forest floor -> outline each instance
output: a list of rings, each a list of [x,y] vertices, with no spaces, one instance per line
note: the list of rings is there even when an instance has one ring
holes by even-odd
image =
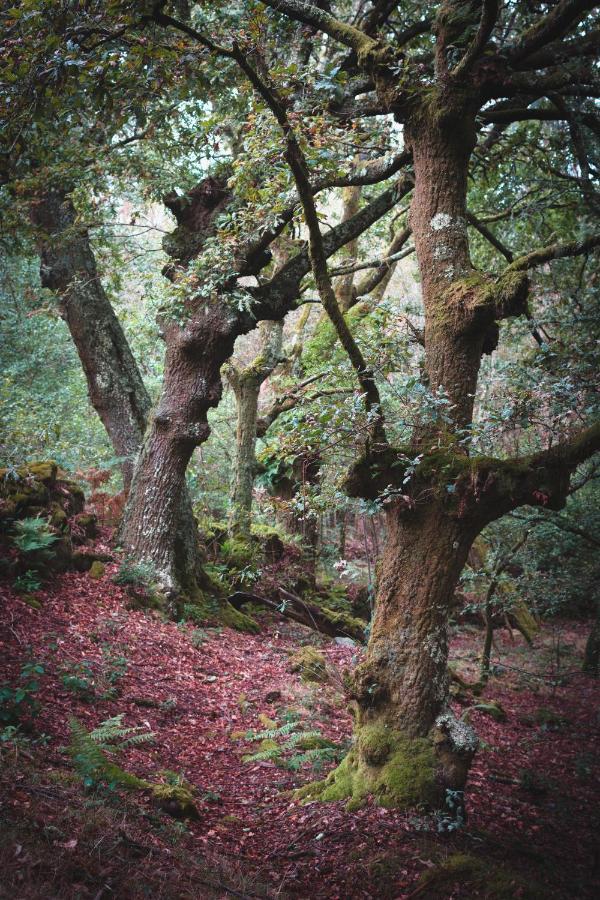
[[[598,748],[600,684],[580,672],[587,625],[565,622],[546,624],[533,649],[504,632],[497,633],[496,668],[482,699],[498,701],[507,714],[503,722],[476,708],[469,715],[483,742],[472,769],[468,796],[469,822],[456,833],[440,834],[435,819],[368,806],[348,813],[342,803],[301,805],[287,791],[327,773],[329,761],[318,775],[307,761],[294,771],[294,750],[276,759],[242,760],[260,748],[243,735],[300,717],[290,733],[318,731],[344,749],[352,731],[342,692],[342,672],[354,664],[361,650],[323,639],[301,627],[266,619],[258,636],[163,622],[156,615],[125,609],[126,593],[112,582],[113,565],[99,581],[75,572],[58,576],[38,595],[39,611],[0,585],[2,680],[16,681],[24,661],[42,664],[34,739],[0,744],[0,896],[16,900],[34,898],[136,898],[271,897],[276,898],[548,897],[583,898],[600,896],[598,837],[600,786]],[[127,724],[152,729],[156,741],[127,749],[118,758],[119,766],[154,781],[164,769],[179,773],[195,787],[199,819],[183,823],[155,808],[147,792],[85,791],[65,752],[72,715],[88,729],[122,712]],[[302,643],[322,648],[330,668],[328,682],[307,684],[290,672],[289,656]],[[472,626],[454,634],[451,654],[464,678],[475,681],[482,634]]]

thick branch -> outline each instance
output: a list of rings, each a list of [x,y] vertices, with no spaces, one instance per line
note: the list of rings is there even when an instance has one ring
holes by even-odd
[[[505,270],[505,274],[511,271],[522,271],[539,266],[554,259],[572,257],[588,253],[600,245],[600,232],[586,237],[578,241],[563,243],[558,242],[535,250],[517,259]]]
[[[461,60],[451,73],[455,77],[460,77],[468,73],[476,61],[483,53],[494,28],[498,16],[500,5],[498,0],[483,0],[481,17],[477,34]]]
[[[264,4],[296,21],[306,24],[329,35],[341,43],[351,48],[359,55],[377,47],[377,42],[359,29],[343,22],[327,12],[314,5],[303,0],[261,0]]]
[[[562,0],[543,18],[522,35],[518,45],[510,52],[509,58],[512,63],[519,62],[546,45],[560,38],[575,24],[597,5],[596,0]]]

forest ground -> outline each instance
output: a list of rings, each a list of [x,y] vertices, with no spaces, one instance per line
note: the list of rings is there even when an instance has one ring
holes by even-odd
[[[109,566],[100,581],[76,572],[58,576],[40,592],[41,610],[34,609],[0,584],[2,680],[14,680],[25,660],[43,664],[35,731],[47,735],[46,742],[0,746],[1,896],[15,900],[34,898],[243,897],[380,898],[439,897],[595,897],[600,889],[598,842],[600,772],[598,749],[600,684],[580,672],[586,623],[548,622],[530,650],[520,637],[497,631],[496,670],[481,699],[471,698],[458,711],[478,702],[498,701],[507,714],[504,723],[475,708],[469,714],[483,744],[472,769],[468,797],[469,820],[459,832],[440,834],[435,819],[368,806],[350,813],[339,803],[302,805],[286,791],[327,773],[329,762],[318,776],[308,764],[294,772],[272,760],[242,761],[260,747],[241,736],[265,728],[258,716],[282,723],[290,713],[301,717],[303,731],[318,731],[343,747],[351,734],[351,719],[344,704],[342,676],[362,651],[323,639],[300,626],[264,618],[258,636],[160,621],[156,614],[126,610],[126,592],[110,580],[117,567]],[[118,757],[119,765],[151,781],[163,768],[182,774],[196,789],[199,820],[180,823],[155,807],[146,793],[85,792],[63,747],[69,742],[69,717],[74,716],[89,729],[121,712],[128,724],[150,727],[156,742],[130,748]],[[327,683],[306,683],[290,671],[289,656],[302,643],[322,648],[331,670]],[[482,631],[471,626],[454,632],[451,654],[464,678],[475,681]],[[108,683],[119,696],[101,699]]]

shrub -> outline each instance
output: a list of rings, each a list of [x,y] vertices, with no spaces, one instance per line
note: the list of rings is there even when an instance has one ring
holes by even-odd
[[[38,714],[40,705],[35,696],[39,688],[38,676],[44,675],[44,668],[40,663],[31,661],[25,664],[20,671],[19,681],[16,685],[6,681],[0,687],[0,723],[9,726],[15,726],[21,724],[24,720],[32,718]]]
[[[48,557],[53,555],[50,549],[51,545],[58,539],[58,535],[52,532],[47,521],[43,518],[35,517],[33,518],[25,518],[15,523],[13,527],[13,533],[12,540],[16,547],[23,553],[28,553],[40,551]]]

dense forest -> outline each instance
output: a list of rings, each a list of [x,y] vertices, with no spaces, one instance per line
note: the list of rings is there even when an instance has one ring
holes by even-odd
[[[600,11],[588,0],[398,0],[103,0],[1,0],[0,24],[0,896],[15,900],[87,898],[593,898],[600,892],[599,806],[600,648],[600,272]]]

